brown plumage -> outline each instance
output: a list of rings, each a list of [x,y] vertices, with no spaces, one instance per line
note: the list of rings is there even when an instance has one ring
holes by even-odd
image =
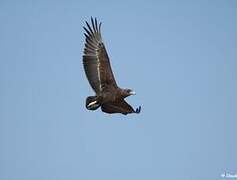
[[[83,58],[83,63],[85,72],[88,80],[96,95],[87,97],[86,102],[86,108],[89,110],[95,110],[101,107],[101,110],[106,113],[120,113],[124,114],[133,113],[140,113],[141,109],[140,105],[135,111],[124,99],[128,96],[135,94],[132,90],[128,89],[122,89],[118,87],[113,74],[107,52],[101,36],[101,23],[98,24],[96,19],[91,18],[91,27],[87,21],[86,23],[87,27],[83,27],[85,31],[84,35],[86,39]]]

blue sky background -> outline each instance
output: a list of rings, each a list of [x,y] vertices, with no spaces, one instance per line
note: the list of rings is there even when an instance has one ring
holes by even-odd
[[[181,180],[220,179],[223,172],[237,173],[237,147],[236,143],[237,111],[237,22],[237,0],[197,1],[125,1],[91,1],[31,1],[1,0],[0,5],[0,164],[0,180],[7,180],[105,180],[158,179],[167,180],[172,179]],[[94,94],[86,79],[82,65],[82,56],[84,41],[82,25],[94,15],[102,22],[102,35],[112,62],[113,71],[120,86],[134,89],[138,94],[126,100],[135,107],[142,105],[142,113],[138,115],[108,115],[100,111],[92,112],[87,111],[84,106],[85,98]]]

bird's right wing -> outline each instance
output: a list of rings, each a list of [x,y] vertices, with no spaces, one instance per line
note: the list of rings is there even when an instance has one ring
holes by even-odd
[[[103,112],[110,113],[110,114],[113,113],[121,113],[125,115],[129,114],[130,113],[140,113],[141,109],[140,105],[136,110],[136,112],[125,100],[121,100],[119,101],[111,102],[103,104],[102,104],[101,108]]]
[[[102,91],[104,87],[109,86],[113,86],[117,87],[117,86],[111,67],[108,55],[104,44],[102,40],[100,29],[101,27],[101,23],[97,24],[97,19],[93,20],[93,18],[91,18],[91,20],[92,28],[86,21],[87,27],[83,27],[86,32],[85,35],[86,39],[83,58],[84,69],[88,80],[90,84],[94,91],[98,94]]]

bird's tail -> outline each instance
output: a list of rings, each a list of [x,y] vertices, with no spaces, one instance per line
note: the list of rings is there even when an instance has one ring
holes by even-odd
[[[98,99],[101,99],[96,96],[88,96],[86,99],[86,108],[89,110],[94,110],[98,109],[101,105],[100,100]]]

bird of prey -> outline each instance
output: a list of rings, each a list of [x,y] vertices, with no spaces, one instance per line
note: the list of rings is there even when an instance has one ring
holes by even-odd
[[[86,108],[89,110],[95,110],[100,107],[103,112],[111,114],[114,113],[121,113],[125,115],[132,113],[140,113],[142,107],[140,106],[134,110],[131,105],[128,104],[124,99],[129,96],[136,93],[130,89],[123,89],[119,87],[116,82],[112,71],[108,54],[107,54],[105,46],[102,40],[101,31],[101,23],[102,22],[98,23],[96,17],[94,20],[91,16],[91,26],[86,20],[86,26],[88,27],[83,27],[85,31],[84,36],[85,34],[85,46],[83,56],[83,63],[86,76],[92,88],[95,92],[95,96],[90,96],[86,98]]]

